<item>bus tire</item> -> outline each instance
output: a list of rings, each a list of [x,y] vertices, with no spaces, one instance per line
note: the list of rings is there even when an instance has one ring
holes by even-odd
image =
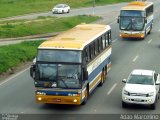
[[[145,29],[144,37],[141,39],[144,40],[145,38],[147,34]]]
[[[104,82],[106,77],[106,72],[104,68],[102,71],[101,78],[101,80],[99,84],[99,86],[102,86]]]
[[[152,26],[151,24],[150,29],[148,33],[149,34],[151,34]]]
[[[81,105],[85,105],[87,102],[89,94],[89,91],[88,86],[85,91],[85,96],[84,100],[81,104]]]

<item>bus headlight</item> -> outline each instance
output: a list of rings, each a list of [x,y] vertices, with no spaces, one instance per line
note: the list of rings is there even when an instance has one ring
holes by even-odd
[[[79,100],[75,99],[72,101],[76,103],[76,102]]]
[[[38,101],[41,101],[43,99],[40,97],[38,97]]]

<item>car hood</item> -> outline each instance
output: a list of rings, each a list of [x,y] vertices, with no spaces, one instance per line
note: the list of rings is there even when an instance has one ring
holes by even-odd
[[[155,86],[153,85],[149,85],[135,84],[127,84],[125,85],[123,90],[125,90],[131,93],[146,93],[155,92]]]
[[[64,9],[65,8],[52,8],[58,10]]]

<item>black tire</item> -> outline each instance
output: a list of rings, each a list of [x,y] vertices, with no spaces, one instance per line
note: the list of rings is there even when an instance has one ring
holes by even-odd
[[[156,108],[156,101],[152,104],[151,104],[150,108],[153,110],[157,109]]]
[[[122,101],[122,108],[127,108],[127,103],[126,103]]]
[[[152,26],[152,24],[150,27],[150,32],[149,30],[148,34],[151,34]]]
[[[144,40],[147,34],[145,29],[145,33],[143,34],[145,34],[143,38],[141,39]]]
[[[67,13],[69,13],[71,11],[68,9]]]
[[[82,101],[81,105],[85,105],[87,102],[89,94],[89,91],[87,87],[86,89],[85,93],[86,91],[85,95],[86,95],[83,102]]]
[[[100,81],[99,86],[102,86],[106,78],[106,72],[103,68],[101,76],[101,83]]]

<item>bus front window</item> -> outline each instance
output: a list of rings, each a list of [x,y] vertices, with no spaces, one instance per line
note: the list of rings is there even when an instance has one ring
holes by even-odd
[[[39,87],[44,87],[61,88],[80,88],[81,86],[81,81],[80,83],[81,77],[81,66],[79,65],[74,65],[58,64],[49,64],[51,63],[44,64],[41,63],[37,64],[37,66],[36,79],[41,82],[50,82],[49,86],[43,86],[43,84]]]
[[[144,18],[140,17],[121,17],[120,20],[120,29],[123,30],[128,30],[139,31],[143,30],[145,22],[144,23]]]
[[[61,88],[80,88],[81,86],[81,81],[80,83],[81,77],[81,51],[71,50],[59,50],[43,49],[39,49],[38,51],[36,65],[36,80],[40,82],[39,83],[42,83],[40,86],[40,87],[44,87]],[[51,83],[47,86],[43,86],[43,83],[43,82],[46,82]],[[38,82],[36,83],[38,84]]]

